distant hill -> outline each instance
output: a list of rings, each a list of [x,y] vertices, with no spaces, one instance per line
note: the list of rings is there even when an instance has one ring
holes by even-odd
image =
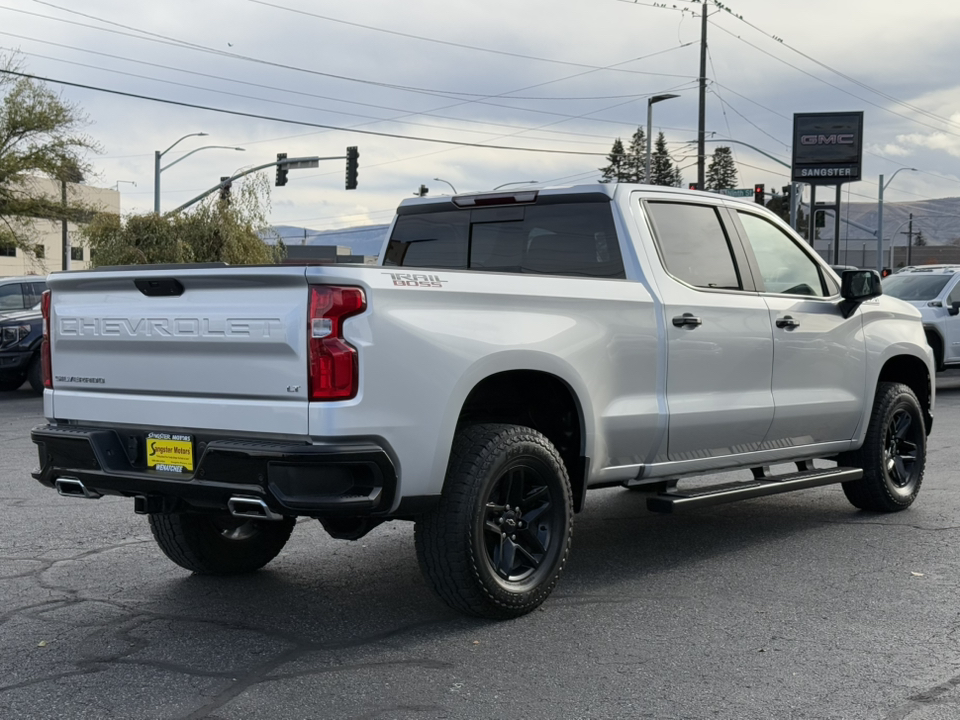
[[[960,238],[960,197],[953,197],[911,202],[884,203],[884,235],[887,239],[896,232],[906,233],[909,214],[914,214],[914,232],[922,229],[923,236],[930,245],[947,245]],[[842,216],[870,228],[876,228],[878,219],[877,202],[843,203],[841,211]],[[841,223],[841,238],[869,240],[876,239],[866,231]],[[834,226],[833,215],[828,214],[825,228],[820,228],[819,239],[832,241]],[[898,235],[896,243],[906,245],[906,235]],[[819,196],[820,200],[832,201],[832,191],[828,197]]]

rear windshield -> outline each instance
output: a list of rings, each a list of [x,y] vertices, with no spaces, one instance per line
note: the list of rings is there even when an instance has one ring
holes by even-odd
[[[468,269],[481,271],[616,278],[625,276],[610,204],[606,202],[573,202],[571,203],[480,208],[401,215],[397,220],[385,254],[384,265],[434,269]]]
[[[948,274],[899,274],[888,277],[883,282],[883,293],[907,301],[917,301],[932,300],[938,296],[952,276]]]

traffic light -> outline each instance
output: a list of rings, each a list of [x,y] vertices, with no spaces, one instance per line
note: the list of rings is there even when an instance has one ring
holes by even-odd
[[[815,228],[824,228],[826,225],[826,212],[822,210],[815,210]]]
[[[697,182],[692,182],[688,184],[688,189],[693,190],[697,190],[699,189],[698,184]]]
[[[349,146],[346,151],[346,179],[345,186],[347,190],[357,189],[358,163],[359,152],[357,146]]]
[[[287,153],[277,153],[277,159],[276,178],[275,185],[279,187],[287,185],[288,168],[279,161],[287,159]]]
[[[421,184],[419,188],[414,192],[414,196],[420,197],[424,197],[429,193],[429,188],[422,184]]]
[[[229,204],[230,202],[230,194],[232,182],[224,182],[230,180],[230,176],[221,176],[220,180],[221,184],[219,192],[219,201]]]
[[[765,197],[765,185],[761,183],[762,184],[755,184],[754,189],[754,199],[756,203],[763,205],[765,204],[764,195]]]
[[[791,205],[791,197],[792,185],[786,185],[782,187],[783,199],[783,205],[788,212]]]

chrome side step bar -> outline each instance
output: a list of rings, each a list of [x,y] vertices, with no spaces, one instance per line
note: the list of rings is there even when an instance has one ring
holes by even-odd
[[[274,521],[282,520],[284,516],[277,513],[270,509],[264,501],[260,498],[252,497],[234,496],[229,499],[227,503],[228,508],[232,516],[240,518],[255,519]]]
[[[862,479],[863,471],[859,468],[836,467],[827,469],[807,469],[799,472],[775,476],[771,476],[762,472],[755,472],[755,480],[736,482],[685,491],[673,488],[668,491],[647,497],[647,509],[654,512],[671,513],[684,509],[710,506],[748,499]]]
[[[103,496],[101,494],[88,488],[77,478],[66,477],[62,477],[55,480],[55,487],[60,495],[68,497],[76,497],[88,499],[98,499]]]

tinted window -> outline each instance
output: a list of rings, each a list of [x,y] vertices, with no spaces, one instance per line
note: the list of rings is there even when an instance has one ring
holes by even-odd
[[[948,274],[931,274],[911,273],[892,275],[885,279],[882,284],[884,293],[906,301],[920,301],[931,300],[938,297],[952,276]]]
[[[452,211],[399,217],[395,226],[385,254],[384,264],[390,266],[402,266],[441,269],[463,269],[467,267],[468,231],[468,213]]]
[[[398,219],[385,256],[385,264],[435,269],[468,267],[472,270],[618,278],[625,276],[610,205],[594,202],[499,208],[488,208],[403,216]]]
[[[730,244],[716,209],[712,206],[672,203],[650,202],[647,206],[653,221],[658,244],[664,265],[671,275],[696,287],[711,288],[742,289],[741,283],[735,266]]]
[[[33,307],[41,301],[41,297],[46,288],[45,283],[40,282],[24,283],[24,286],[26,307]]]
[[[757,261],[766,291],[772,293],[801,295],[822,297],[825,293],[819,267],[814,260],[803,251],[792,238],[772,223],[761,217],[749,213],[737,212]]]
[[[0,310],[12,310],[21,309],[25,308],[22,287],[20,283],[12,283],[4,285],[0,285]]]

